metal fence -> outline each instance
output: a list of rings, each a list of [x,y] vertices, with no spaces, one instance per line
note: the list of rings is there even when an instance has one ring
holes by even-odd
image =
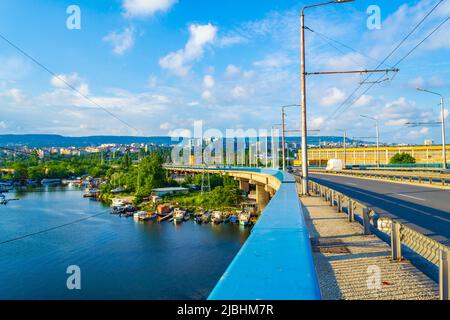
[[[440,296],[441,300],[450,300],[450,269],[449,264],[450,248],[388,217],[380,217],[374,210],[359,202],[335,190],[312,181],[308,182],[310,192],[321,197],[330,204],[330,206],[336,207],[338,211],[347,213],[349,222],[355,222],[355,216],[359,216],[363,226],[364,234],[368,235],[372,233],[372,228],[375,228],[389,235],[391,239],[391,254],[392,260],[402,260],[402,245],[407,247],[422,257],[439,267],[439,278]],[[296,177],[299,187],[301,187],[301,177]]]
[[[337,175],[351,176],[368,178],[381,179],[392,181],[415,183],[423,184],[436,185],[447,187],[450,186],[450,174],[446,173],[421,172],[405,171],[396,171],[374,170],[353,170],[331,171],[327,171],[314,169],[310,172],[316,172]]]

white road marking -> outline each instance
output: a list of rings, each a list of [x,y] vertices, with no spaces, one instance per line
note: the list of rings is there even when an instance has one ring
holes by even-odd
[[[417,197],[412,196],[399,193],[396,194],[396,195],[409,198],[421,201],[426,201],[425,199]]]
[[[352,186],[357,186],[357,184],[353,183],[347,183],[349,182],[345,183],[346,184]]]

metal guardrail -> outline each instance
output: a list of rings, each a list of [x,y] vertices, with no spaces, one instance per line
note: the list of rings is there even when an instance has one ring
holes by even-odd
[[[450,174],[444,173],[422,172],[412,172],[396,171],[374,170],[357,170],[327,171],[314,169],[310,172],[317,172],[338,175],[361,177],[371,178],[375,178],[393,181],[415,183],[423,184],[438,185],[446,187],[450,186]]]
[[[344,194],[315,182],[309,181],[309,190],[314,194],[318,195],[330,204],[330,206],[336,207],[339,212],[345,212],[344,207],[348,216],[348,222],[355,222],[355,215],[359,215],[364,230],[364,234],[368,235],[372,233],[371,229],[375,228],[389,235],[391,239],[391,254],[392,260],[397,261],[402,260],[402,245],[407,247],[425,259],[439,267],[439,278],[440,296],[441,300],[450,300],[450,269],[449,265],[450,253],[450,248],[408,227],[393,219],[386,217],[380,217],[374,210]],[[302,181],[300,177],[296,176],[297,182]]]

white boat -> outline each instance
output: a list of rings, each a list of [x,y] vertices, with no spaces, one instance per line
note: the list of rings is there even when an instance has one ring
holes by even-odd
[[[244,212],[239,215],[239,224],[245,226],[247,226],[249,224],[250,220],[250,214],[246,212]]]
[[[186,213],[186,211],[181,210],[177,208],[177,209],[174,210],[173,217],[174,220],[173,220],[175,224],[182,223],[184,221]]]
[[[121,200],[123,199],[113,198],[112,201],[112,205],[110,206],[115,207],[121,207],[126,205],[125,201]]]
[[[218,224],[222,223],[223,219],[223,217],[222,212],[218,211],[214,211],[211,218],[211,222],[217,224]]]

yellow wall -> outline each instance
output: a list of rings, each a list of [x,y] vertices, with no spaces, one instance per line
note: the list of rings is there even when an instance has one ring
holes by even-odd
[[[347,148],[344,154],[344,148],[335,148],[331,149],[323,148],[308,149],[308,159],[310,165],[325,165],[329,159],[346,159],[346,165],[367,165],[376,164],[376,153],[377,149],[374,147],[365,148],[362,147],[358,148]],[[438,163],[442,163],[442,146],[409,146],[405,147],[380,147],[379,152],[380,164],[388,164],[391,158],[397,153],[409,153],[415,158],[417,163],[425,164]],[[301,165],[301,151],[299,151],[299,159],[294,161],[294,165],[297,166]],[[450,161],[450,146],[447,146],[447,161]]]

